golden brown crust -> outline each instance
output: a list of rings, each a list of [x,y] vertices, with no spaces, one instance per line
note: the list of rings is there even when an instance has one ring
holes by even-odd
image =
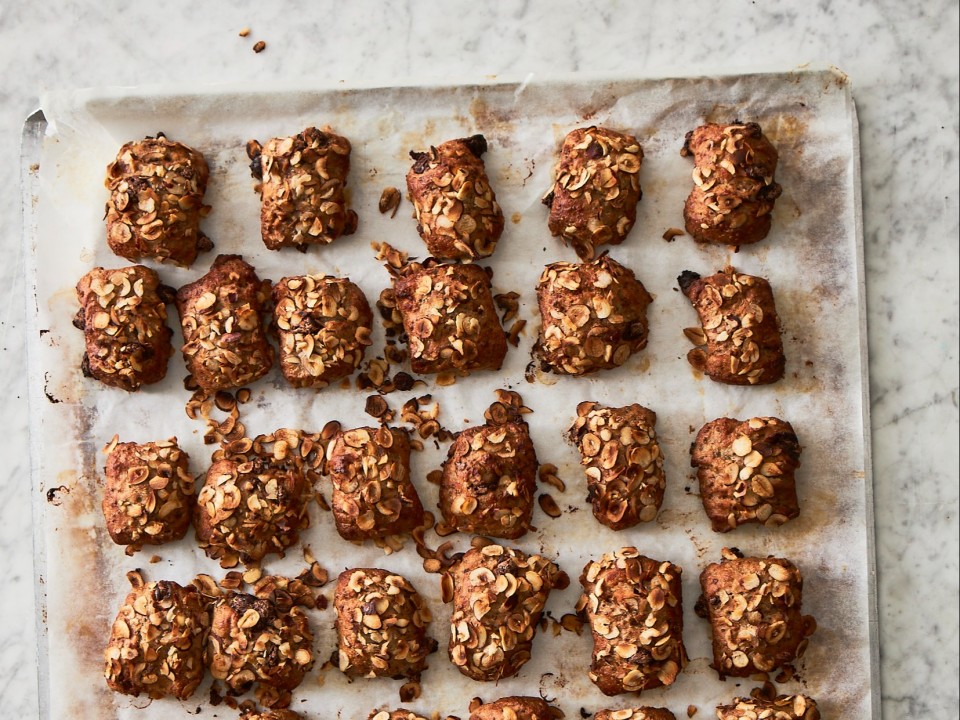
[[[781,695],[771,700],[767,700],[751,698],[734,698],[731,704],[717,706],[717,715],[720,720],[820,720],[820,714],[816,702],[807,696],[799,694],[795,695]]]
[[[461,431],[451,445],[444,465],[440,488],[440,508],[446,525],[459,531],[506,539],[515,539],[525,534],[530,527],[539,465],[526,422],[518,421],[499,424],[490,423]]]
[[[136,696],[143,694],[155,699],[171,696],[182,700],[191,697],[205,675],[204,649],[210,624],[210,616],[199,593],[192,587],[182,587],[175,582],[165,581],[145,583],[137,575],[135,585],[126,597],[114,621],[109,642],[104,652],[106,684],[115,692]]]
[[[80,307],[74,320],[74,326],[84,331],[85,351],[81,365],[83,372],[105,384],[133,392],[143,385],[157,383],[166,376],[168,361],[173,352],[171,342],[172,332],[166,323],[167,309],[159,294],[160,282],[156,272],[143,266],[131,266],[114,270],[97,267],[86,274],[77,285],[76,290]]]
[[[731,266],[705,279],[687,270],[677,278],[681,290],[689,299],[700,318],[702,329],[693,328],[683,331],[697,347],[689,351],[688,360],[694,368],[703,372],[714,381],[735,385],[761,385],[774,383],[784,376],[785,360],[777,313],[771,286],[764,278],[737,273]]]
[[[353,373],[363,360],[366,349],[370,344],[373,318],[370,306],[361,289],[347,279],[316,275],[283,277],[273,288],[274,319],[279,341],[281,371],[291,386],[322,388]]]
[[[413,263],[395,280],[394,286],[397,304],[408,339],[412,370],[420,375],[452,371],[464,373],[482,369],[500,370],[507,348],[506,337],[498,321],[490,287],[490,278],[485,270],[475,265],[440,265],[428,267]]]
[[[697,605],[698,614],[709,619],[713,638],[713,667],[720,676],[747,677],[756,673],[770,672],[801,657],[815,628],[813,617],[801,615],[803,582],[799,570],[788,560],[781,558],[739,558],[725,547],[722,562],[708,565],[700,575],[702,594]]]
[[[691,465],[697,469],[701,498],[714,532],[727,532],[745,523],[761,523],[768,527],[779,526],[800,514],[794,473],[800,465],[801,450],[798,439],[790,423],[771,417],[760,417],[741,422],[730,418],[717,419],[703,426],[691,448]]]
[[[544,203],[550,207],[549,226],[551,233],[573,246],[581,260],[593,260],[598,246],[606,244],[617,245],[623,242],[636,220],[636,206],[642,195],[638,175],[643,158],[643,151],[635,136],[600,127],[592,126],[573,130],[564,138],[556,170],[556,180],[551,191],[544,197]]]
[[[655,429],[656,413],[638,404],[617,408],[606,407],[589,401],[578,404],[578,416],[569,430],[569,438],[579,447],[588,485],[587,501],[592,502],[594,516],[598,521],[614,530],[621,530],[655,519],[662,503],[665,487],[663,460]]]
[[[469,720],[556,720],[563,717],[563,713],[558,709],[548,704],[539,697],[509,696],[479,706],[469,715]]]
[[[546,266],[540,277],[537,293],[542,325],[534,351],[544,369],[562,374],[583,375],[620,366],[633,354],[646,346],[648,337],[647,308],[652,299],[632,271],[605,255],[592,262],[579,264],[560,262]]]
[[[202,203],[209,175],[207,163],[201,153],[181,143],[169,141],[161,134],[156,137],[128,143],[122,146],[114,162],[108,165],[105,185],[111,192],[106,206],[107,240],[113,253],[135,262],[145,258],[170,262],[182,266],[190,266],[196,259],[199,252],[211,249],[213,245],[199,229],[200,219],[208,213],[210,208]]]
[[[415,162],[406,177],[409,196],[414,206],[417,228],[431,255],[440,259],[469,261],[490,256],[494,251],[504,228],[503,215],[487,176],[482,156],[487,149],[487,142],[481,134],[470,137],[447,141],[425,152],[410,152]]]
[[[521,551],[493,544],[480,548],[472,548],[442,577],[443,602],[454,602],[451,620],[451,637],[448,650],[451,661],[462,674],[475,680],[492,681],[515,676],[531,657],[532,642],[546,602],[552,588],[564,588],[569,581],[555,563],[537,555],[528,556]]]
[[[594,720],[676,720],[676,716],[669,710],[664,708],[639,707],[614,710],[606,709],[598,711],[594,716]]]
[[[219,255],[208,273],[196,281],[180,288],[177,294],[177,304],[185,343],[182,349],[187,367],[199,387],[208,392],[237,388],[253,382],[266,374],[273,365],[274,351],[267,341],[263,321],[264,304],[269,296],[269,281],[261,282],[254,269],[238,255]]]
[[[220,560],[223,567],[233,567],[239,561],[246,564],[257,563],[269,553],[281,554],[299,540],[299,532],[309,526],[308,508],[314,492],[304,472],[308,462],[316,462],[311,457],[314,438],[294,430],[282,429],[273,434],[238,440],[213,454],[213,462],[198,496],[194,517],[197,541],[209,557]]]
[[[128,552],[139,550],[142,545],[158,545],[182,538],[188,529],[195,500],[195,481],[189,470],[189,456],[179,448],[175,437],[165,441],[140,444],[129,442],[120,444],[116,436],[106,448],[107,462],[104,470],[106,481],[102,506],[108,533],[115,544],[129,546]]]
[[[636,692],[672,684],[688,660],[682,639],[683,622],[682,607],[681,568],[671,563],[653,560],[639,554],[636,548],[626,547],[587,564],[580,578],[584,590],[576,608],[589,619],[594,641],[593,659],[589,677],[606,695]]]
[[[699,242],[736,246],[758,242],[768,235],[771,225],[771,214],[776,199],[781,193],[781,186],[773,180],[779,156],[757,123],[738,123],[730,125],[705,124],[687,134],[681,155],[693,155],[695,164],[693,172],[694,187],[685,204],[684,213],[686,230]]]
[[[410,443],[405,431],[384,426],[379,428],[363,427],[339,432],[330,444],[328,466],[333,485],[332,507],[338,533],[345,539],[355,541],[378,538],[410,532],[424,523],[424,510],[416,489],[410,478]]]
[[[241,694],[249,690],[254,682],[284,690],[291,690],[297,687],[314,664],[313,637],[307,617],[300,608],[295,606],[284,612],[269,600],[242,593],[228,593],[217,599],[212,609],[212,618],[206,658],[214,679],[224,681],[231,693]]]
[[[348,208],[345,193],[350,166],[351,142],[327,127],[322,130],[310,126],[296,136],[270,139],[262,148],[256,141],[249,141],[247,149],[255,176],[261,177],[261,233],[264,244],[270,251],[292,246],[303,250],[310,245],[327,245],[343,235],[353,234],[357,226],[357,214]]]
[[[417,679],[426,668],[428,655],[437,649],[437,643],[426,635],[432,616],[422,597],[406,578],[381,569],[355,568],[344,571],[339,576],[334,599],[338,640],[338,667],[349,677],[377,677]]]

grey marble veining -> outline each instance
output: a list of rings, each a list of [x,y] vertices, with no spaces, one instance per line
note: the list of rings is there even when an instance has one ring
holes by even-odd
[[[812,61],[832,62],[851,76],[861,129],[884,717],[890,718],[958,718],[958,445],[958,133],[958,6],[955,1],[887,0],[880,2],[729,1],[702,18],[687,4],[625,1],[589,4],[555,0],[498,3],[448,2],[432,7],[417,2],[218,3],[168,2],[163,4],[67,1],[54,4],[0,2],[0,152],[3,158],[0,210],[4,259],[0,269],[0,389],[5,400],[2,416],[3,468],[0,473],[0,545],[5,579],[0,605],[0,692],[6,717],[36,717],[34,613],[24,357],[23,261],[20,246],[18,155],[20,127],[42,88],[240,80],[256,88],[277,78],[401,83],[422,78],[456,79],[578,72],[656,75],[787,69]],[[250,49],[259,38],[268,48],[257,56]],[[249,38],[236,36],[244,25],[253,28]]]

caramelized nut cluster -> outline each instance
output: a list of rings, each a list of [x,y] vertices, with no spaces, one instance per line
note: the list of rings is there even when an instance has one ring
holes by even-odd
[[[405,431],[384,426],[379,428],[365,427],[338,432],[329,448],[328,468],[333,484],[332,506],[338,532],[345,539],[355,541],[378,538],[410,532],[424,523],[424,510],[416,489],[410,478],[410,443]]]
[[[269,296],[269,281],[261,283],[254,269],[238,255],[221,255],[216,258],[210,271],[198,280],[182,287],[176,295],[185,344],[182,350],[188,369],[199,387],[209,393],[241,387],[260,378],[271,369],[275,352],[266,339],[263,320],[264,305]]]
[[[194,522],[198,542],[209,557],[220,560],[222,567],[233,567],[239,562],[254,564],[270,553],[282,554],[299,540],[299,532],[309,526],[308,505],[314,496],[312,482],[322,461],[323,452],[317,437],[296,430],[282,429],[272,434],[233,441],[214,453],[213,462],[198,496]]]
[[[593,662],[588,676],[607,695],[641,691],[672,684],[688,660],[682,639],[683,623],[681,585],[681,569],[672,563],[653,560],[639,554],[636,548],[626,547],[587,564],[580,579],[584,590],[576,608],[589,619],[594,641]]]
[[[779,154],[765,136],[757,123],[738,123],[730,125],[707,124],[687,133],[681,156],[693,155],[695,166],[692,175],[695,184],[684,206],[685,227],[697,242],[736,246],[758,242],[768,235],[771,225],[771,214],[775,201],[781,195],[781,186],[773,181]]]
[[[554,588],[563,589],[569,581],[556,564],[538,555],[528,556],[521,551],[491,544],[481,548],[471,548],[442,578],[443,601],[455,603],[451,620],[451,637],[448,650],[450,659],[462,674],[478,681],[492,681],[515,676],[530,659],[533,639],[550,591]]]
[[[592,262],[579,264],[559,262],[547,266],[541,274],[537,290],[542,326],[534,351],[544,369],[562,374],[583,375],[620,366],[633,354],[646,346],[648,337],[647,308],[652,299],[632,271],[605,255]]]
[[[191,697],[205,675],[204,649],[210,624],[210,616],[200,595],[194,587],[182,587],[174,582],[164,581],[144,583],[138,573],[130,573],[133,587],[120,608],[112,627],[110,639],[105,651],[105,675],[108,685],[113,691],[135,696],[145,694],[154,699],[170,696],[183,700]]]
[[[441,259],[470,261],[492,255],[504,228],[503,215],[487,176],[482,156],[487,150],[487,140],[480,134],[466,138],[447,141],[425,152],[410,152],[415,163],[407,174],[407,186],[414,208],[418,231],[426,244],[430,255]]]
[[[114,270],[96,267],[79,280],[76,290],[80,307],[73,322],[74,326],[84,331],[85,351],[81,364],[83,372],[105,384],[132,392],[144,385],[158,382],[166,376],[168,361],[173,352],[171,341],[172,332],[166,323],[167,313],[165,305],[159,294],[161,287],[157,272],[142,266],[133,266]]]
[[[255,682],[280,690],[291,690],[297,687],[314,664],[313,636],[306,616],[300,608],[295,606],[283,612],[272,601],[241,593],[227,593],[215,601],[212,610],[212,619],[207,651],[207,661],[214,679],[224,682],[232,693],[241,694],[249,690]]]
[[[718,706],[717,713],[718,720],[820,720],[820,713],[814,700],[804,695],[781,695],[771,700],[748,698],[735,698],[731,704]]]
[[[273,288],[274,318],[280,345],[280,366],[285,378],[292,386],[322,388],[353,373],[361,365],[367,346],[371,345],[372,317],[371,309],[361,289],[347,279],[316,275],[283,277]]]
[[[642,195],[639,179],[639,172],[643,158],[643,150],[634,136],[600,127],[592,126],[571,131],[565,138],[560,153],[554,186],[542,201],[550,207],[549,226],[552,235],[560,237],[572,246],[581,260],[593,260],[598,247],[605,244],[617,245],[623,242],[636,220],[636,206]]]
[[[182,538],[188,529],[195,500],[195,481],[189,470],[189,456],[179,448],[176,437],[165,441],[140,444],[129,442],[121,444],[115,435],[103,451],[108,455],[105,470],[106,482],[102,506],[108,532],[115,544],[128,546],[128,554],[140,549],[143,545],[158,545]]]
[[[418,678],[427,665],[427,657],[437,649],[437,643],[426,635],[432,617],[429,608],[419,593],[404,577],[379,569],[356,568],[345,571],[339,575],[334,601],[339,648],[338,653],[338,665],[340,670],[350,677]]]
[[[412,263],[399,273],[394,285],[398,309],[403,319],[413,371],[422,375],[451,371],[467,374],[475,369],[500,369],[507,350],[506,338],[497,318],[490,287],[490,278],[485,270],[475,265],[439,265],[429,266]]]
[[[801,450],[798,439],[790,423],[771,417],[758,417],[742,422],[729,418],[716,419],[701,428],[691,449],[691,466],[696,467],[702,502],[715,532],[727,532],[745,523],[761,523],[768,527],[779,526],[800,514],[794,473],[800,465]]]
[[[724,548],[722,562],[708,565],[701,574],[702,595],[697,605],[697,613],[710,620],[713,638],[713,667],[720,676],[747,677],[756,673],[770,672],[801,657],[816,626],[814,619],[801,613],[803,583],[799,570],[788,560],[780,558],[741,558],[733,551]]]
[[[642,406],[635,404],[619,408],[606,407],[590,401],[579,404],[577,408],[578,417],[570,428],[569,437],[579,448],[588,483],[588,499],[593,505],[593,513],[598,521],[614,530],[620,530],[655,519],[663,499],[665,484],[663,461],[655,429],[656,413]]]
[[[737,273],[731,266],[705,279],[687,270],[677,278],[681,289],[699,315],[702,327],[684,330],[687,336],[697,347],[688,352],[688,360],[694,368],[705,373],[714,381],[736,385],[771,384],[784,376],[785,362],[778,317],[770,284],[763,278]]]
[[[180,266],[191,266],[199,252],[211,249],[213,245],[199,229],[200,220],[211,208],[202,204],[209,176],[207,163],[201,153],[181,143],[170,141],[160,134],[156,137],[123,144],[114,162],[107,166],[106,186],[111,192],[106,205],[107,239],[113,253],[135,262],[145,258],[160,261],[168,261]]]
[[[355,232],[357,225],[357,214],[348,208],[345,193],[350,166],[351,145],[348,139],[335,133],[329,128],[309,127],[295,136],[271,139],[262,147],[255,139],[247,143],[247,151],[255,177],[261,178],[261,233],[264,244],[269,250],[278,250],[283,247],[296,247],[304,251],[308,245],[326,245],[340,237]]]

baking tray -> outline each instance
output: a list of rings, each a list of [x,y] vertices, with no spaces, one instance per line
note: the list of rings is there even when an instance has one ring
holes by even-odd
[[[101,677],[101,652],[131,568],[142,567],[149,578],[187,581],[199,570],[221,578],[224,571],[198,551],[190,538],[155,551],[163,560],[149,565],[150,549],[130,559],[107,538],[99,513],[101,448],[114,433],[137,442],[177,435],[201,474],[212,449],[202,443],[203,427],[184,415],[183,364],[175,356],[166,381],[134,396],[95,386],[79,374],[82,335],[71,327],[74,282],[91,267],[129,264],[111,255],[103,241],[103,170],[122,142],[161,130],[204,151],[213,169],[207,200],[215,209],[203,226],[221,252],[241,252],[269,279],[300,271],[346,273],[374,300],[389,280],[368,245],[383,239],[417,256],[424,254],[405,201],[395,219],[377,213],[377,199],[385,186],[402,187],[410,149],[479,131],[491,142],[486,164],[508,223],[493,259],[495,291],[518,290],[527,331],[499,374],[481,373],[454,384],[387,396],[394,410],[409,396],[430,392],[441,402],[441,423],[452,430],[479,423],[496,387],[513,387],[535,411],[528,419],[541,462],[555,463],[568,488],[563,495],[548,488],[565,512],[553,521],[536,509],[534,531],[514,544],[555,557],[573,580],[568,590],[552,594],[547,609],[555,619],[572,610],[580,589],[575,580],[587,559],[627,544],[683,567],[685,634],[690,664],[673,687],[643,693],[640,704],[670,707],[680,718],[691,704],[710,716],[716,703],[747,693],[757,681],[719,681],[709,667],[708,625],[693,614],[700,570],[727,544],[753,554],[781,553],[797,562],[805,576],[804,606],[820,623],[795,679],[780,686],[783,691],[805,691],[818,699],[825,717],[880,717],[858,140],[855,108],[846,76],[831,69],[729,77],[528,79],[427,86],[280,87],[122,88],[65,92],[48,96],[24,126],[22,169],[27,268],[32,480],[42,718],[167,718],[191,715],[234,717],[227,707],[209,708],[208,680],[190,701],[144,701],[110,694]],[[549,187],[556,146],[567,129],[592,122],[630,129],[639,137],[647,156],[640,177],[645,192],[634,231],[611,255],[635,270],[653,296],[650,346],[622,369],[586,379],[523,380],[536,327],[534,287],[542,265],[575,256],[549,235],[540,196]],[[329,516],[317,511],[304,538],[333,577],[346,566],[375,565],[406,574],[427,598],[435,616],[431,634],[441,643],[411,709],[467,715],[467,698],[541,693],[575,718],[579,711],[638,704],[636,697],[605,698],[586,678],[591,646],[588,634],[540,632],[532,660],[516,678],[486,685],[462,678],[445,658],[449,609],[439,601],[439,577],[425,573],[411,543],[394,555],[340,541]],[[361,220],[359,234],[306,254],[265,251],[258,236],[258,207],[242,146],[249,137],[264,139],[328,122],[354,143],[351,195]],[[678,156],[684,132],[706,120],[758,119],[781,152],[778,180],[784,187],[770,238],[735,255],[722,248],[697,248],[688,236],[664,243],[661,233],[681,223],[691,164]],[[776,414],[794,423],[805,449],[798,482],[803,515],[775,532],[743,527],[728,535],[712,534],[698,497],[686,450],[698,427],[716,417]],[[788,377],[772,387],[731,388],[701,378],[686,364],[682,328],[696,323],[694,312],[676,290],[676,275],[686,269],[710,273],[728,264],[772,280],[784,329]],[[656,410],[669,487],[657,522],[616,534],[596,524],[589,512],[576,452],[560,437],[583,399],[642,403]],[[276,371],[256,385],[243,419],[253,434],[285,426],[318,429],[331,418],[352,426],[373,422],[362,410],[365,393],[331,387],[320,394],[286,388]],[[295,694],[294,707],[309,716],[365,717],[369,709],[399,706],[397,681],[347,681],[337,670],[313,671]],[[437,490],[423,480],[446,450],[428,445],[414,460],[414,477],[427,508],[435,507]],[[331,610],[313,613],[320,661],[335,649]],[[177,287],[207,271],[212,253],[190,270],[158,267],[164,281]],[[296,573],[305,565],[295,548],[283,559],[264,563],[269,572]]]

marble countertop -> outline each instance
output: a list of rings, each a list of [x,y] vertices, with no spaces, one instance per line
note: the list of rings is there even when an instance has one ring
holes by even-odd
[[[0,545],[5,581],[0,604],[0,693],[6,717],[37,717],[37,705],[25,358],[24,283],[20,231],[18,162],[21,124],[44,88],[159,83],[241,81],[258,88],[277,78],[357,81],[372,77],[399,84],[422,79],[586,72],[649,75],[785,70],[810,62],[835,64],[850,76],[861,125],[883,711],[885,718],[956,719],[958,696],[958,391],[958,6],[954,0],[809,3],[789,0],[724,2],[722,11],[698,20],[681,3],[632,2],[580,3],[556,0],[490,3],[448,1],[435,8],[412,2],[198,3],[175,0],[162,4],[66,1],[55,3],[0,3],[0,59],[7,70],[0,81],[0,150],[7,159],[0,204],[5,261],[0,267],[5,293],[0,309],[0,386],[5,394]],[[265,40],[265,52],[251,52],[254,41]],[[245,25],[253,29],[249,38],[237,37]]]

